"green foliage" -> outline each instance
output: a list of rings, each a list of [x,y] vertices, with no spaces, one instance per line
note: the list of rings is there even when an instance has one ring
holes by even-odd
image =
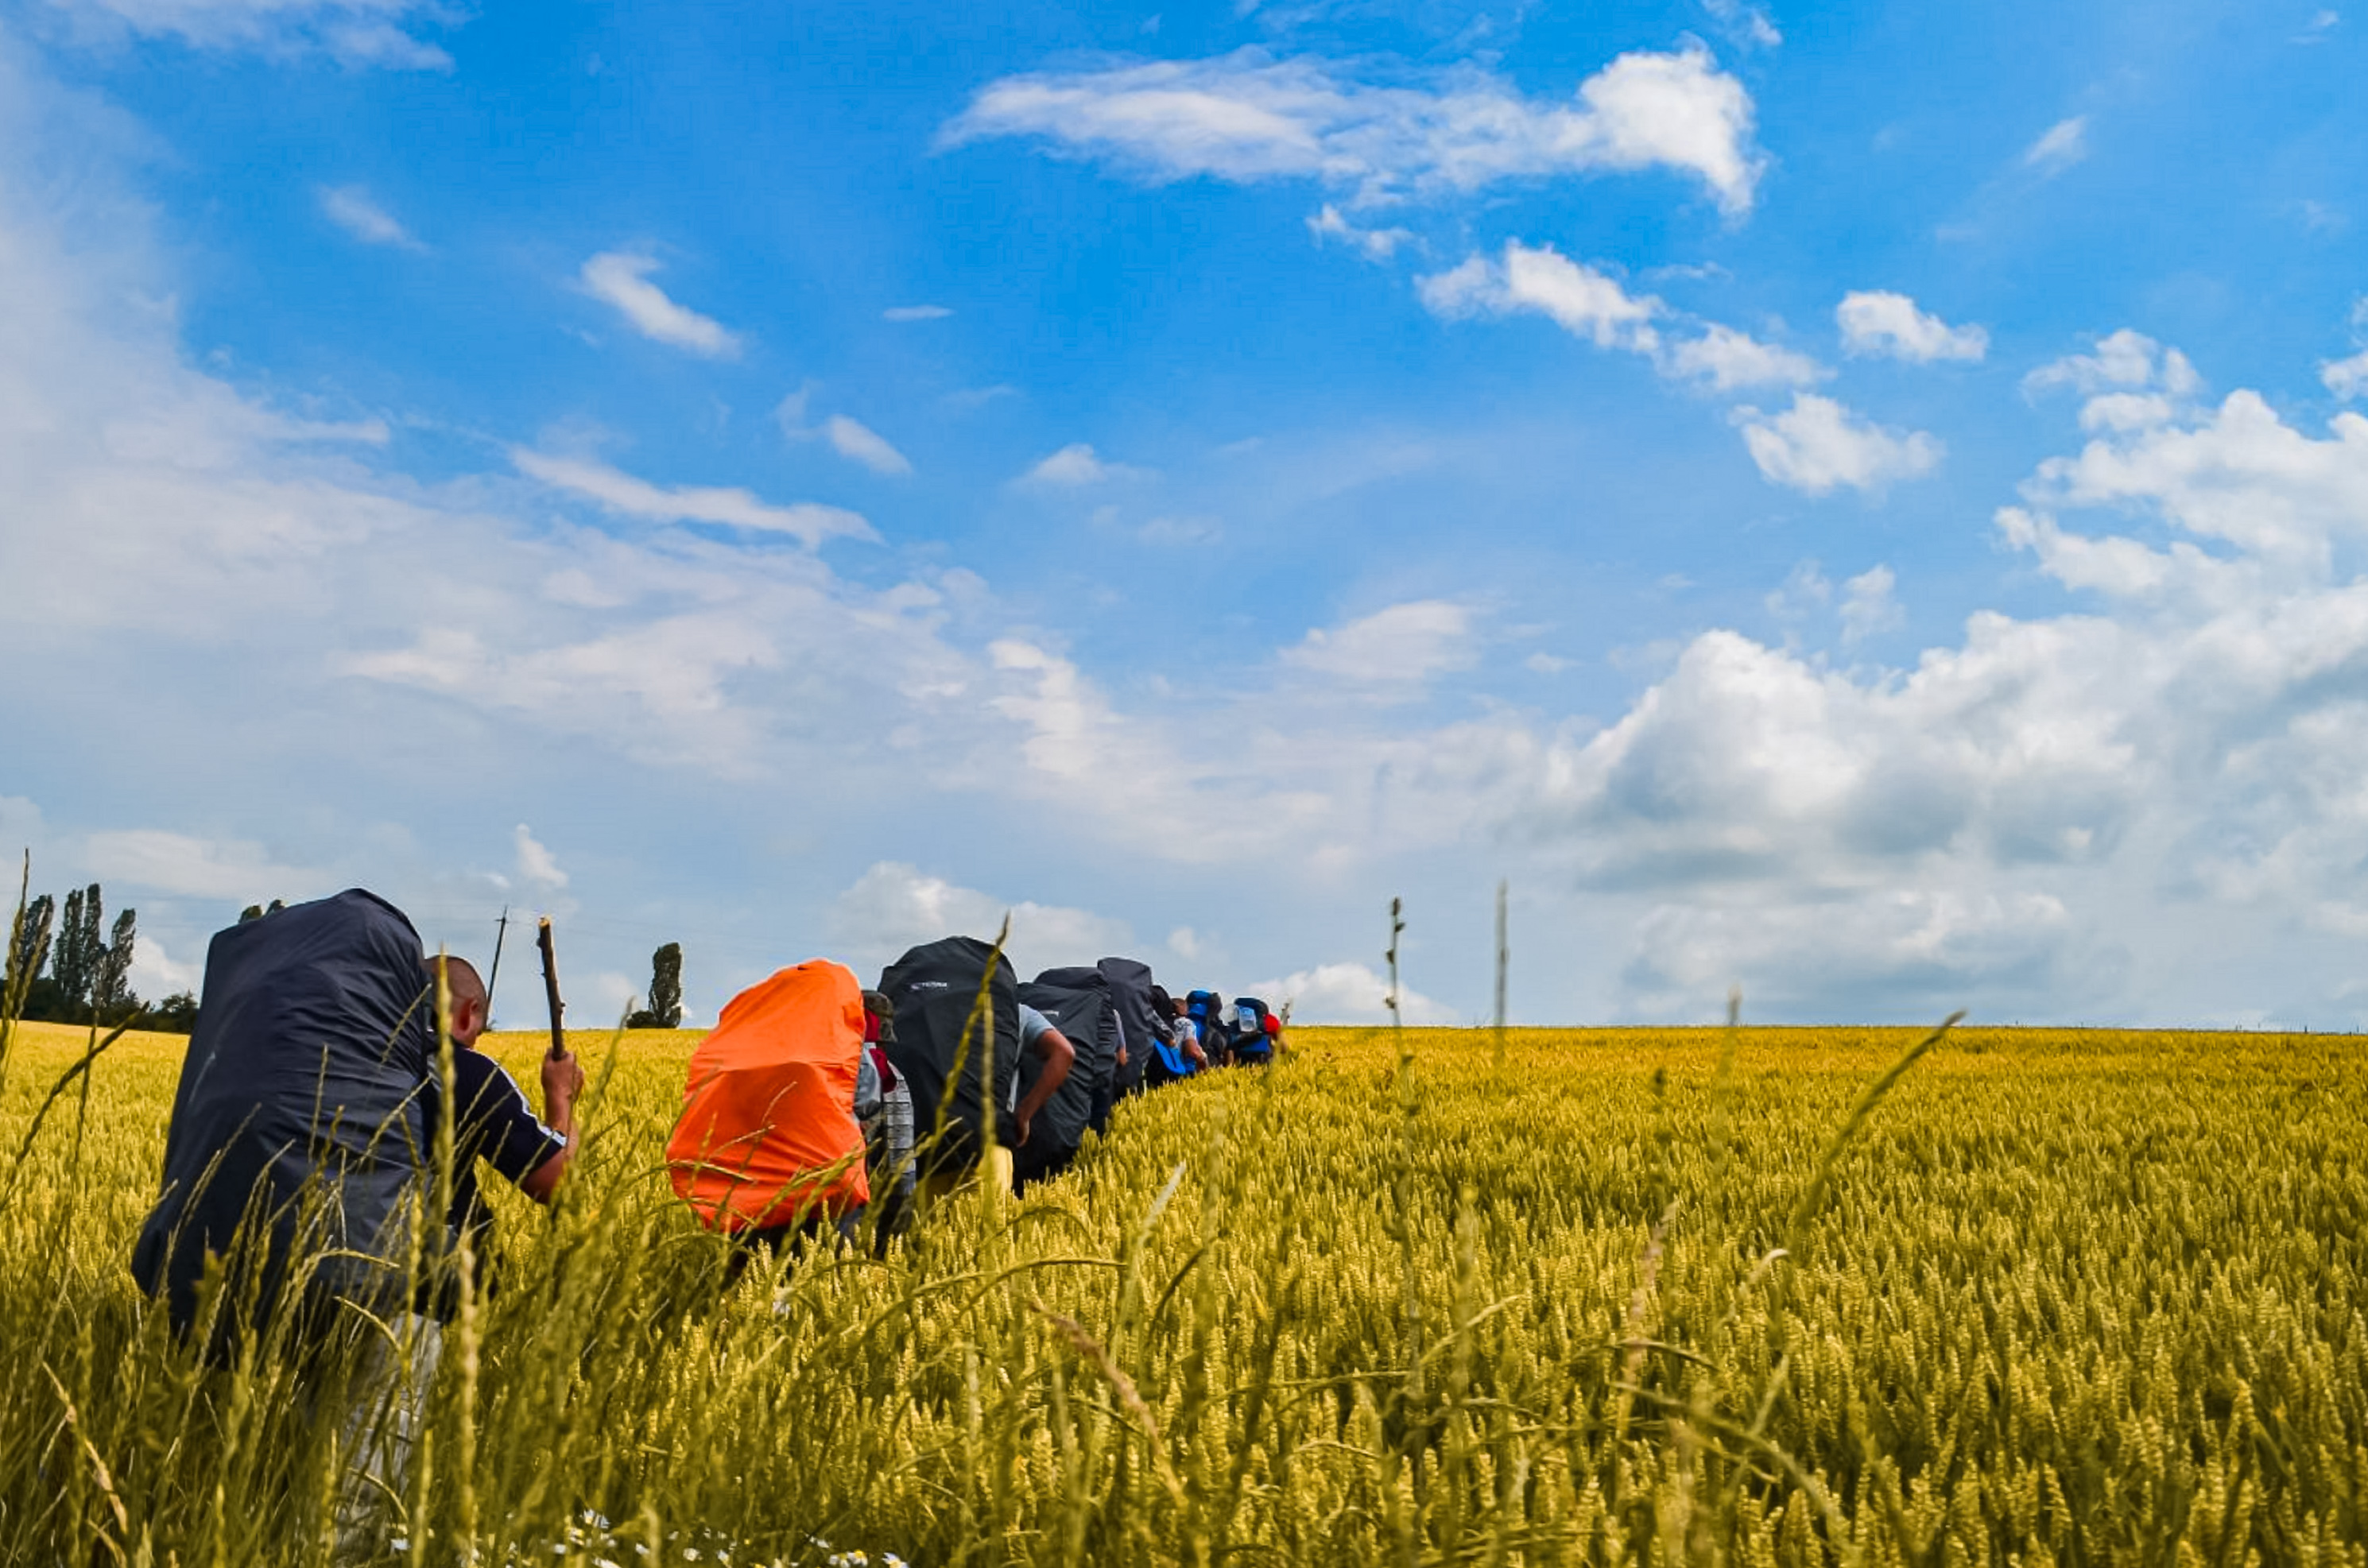
[[[625,1027],[635,1029],[673,1029],[680,1027],[683,1010],[681,982],[682,951],[679,943],[668,942],[653,953],[653,975],[645,1006],[630,1014]]]
[[[578,1165],[547,1224],[504,1191],[504,1290],[451,1332],[428,1422],[419,1561],[541,1562],[596,1510],[613,1561],[664,1541],[732,1544],[732,1562],[825,1560],[814,1538],[924,1563],[1975,1563],[2368,1562],[2368,1139],[2359,1117],[2368,1051],[2350,1038],[1989,1032],[1952,1036],[1897,1077],[1919,1034],[1896,1030],[1541,1031],[1475,1033],[1300,1030],[1291,1057],[1266,1073],[1217,1073],[1125,1103],[1071,1173],[1015,1201],[946,1201],[881,1256],[816,1246],[723,1289],[720,1252],[671,1196],[659,1157],[694,1036],[655,1037],[596,1076]],[[279,1349],[211,1371],[174,1343],[123,1267],[155,1182],[179,1047],[130,1037],[87,1067],[88,1125],[53,1090],[88,1053],[87,1030],[33,1029],[0,1098],[0,1186],[37,1110],[55,1101],[0,1216],[0,1562],[329,1562],[334,1427]],[[529,1082],[537,1038],[495,1043]]]
[[[93,971],[92,1000],[95,1012],[101,1017],[111,1019],[136,1011],[138,1004],[130,988],[129,976],[136,938],[136,912],[128,908],[118,915],[108,942],[101,951]]]
[[[8,949],[6,985],[0,991],[19,1017],[59,1022],[111,1024],[144,1017],[141,1000],[130,991],[129,976],[136,943],[136,911],[120,911],[109,937],[101,937],[104,911],[101,885],[70,890],[57,916],[54,940],[51,929],[55,902],[47,894],[22,901]],[[49,973],[41,972],[46,956]]]
[[[0,998],[15,998],[41,975],[49,958],[56,907],[52,896],[43,893],[29,900],[17,915],[6,956],[5,980],[0,982]]]
[[[51,977],[56,982],[61,1020],[87,1013],[106,949],[100,931],[104,916],[100,886],[95,882],[85,889],[70,890],[65,898],[52,954]]]

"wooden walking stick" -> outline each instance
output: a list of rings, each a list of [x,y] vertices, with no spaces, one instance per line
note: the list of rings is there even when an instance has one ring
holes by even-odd
[[[553,1061],[566,1055],[563,1026],[564,1006],[556,970],[552,926],[549,916],[540,917],[537,941],[541,956],[550,1018],[551,1044],[549,1054]]]

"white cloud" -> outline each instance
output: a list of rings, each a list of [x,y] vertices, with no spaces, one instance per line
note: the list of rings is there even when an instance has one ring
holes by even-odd
[[[1390,991],[1385,977],[1363,963],[1345,961],[1320,965],[1246,986],[1240,994],[1259,996],[1278,1014],[1288,1001],[1294,1024],[1377,1024],[1391,1021],[1386,1001]],[[1411,987],[1402,984],[1398,1000],[1401,1018],[1408,1025],[1448,1025],[1458,1021],[1451,1010]]]
[[[1812,495],[1823,495],[1841,485],[1871,493],[1930,472],[1941,459],[1942,447],[1936,438],[1923,432],[1902,433],[1875,426],[1831,399],[1806,392],[1795,394],[1788,410],[1772,415],[1752,407],[1737,408],[1735,416],[1752,459],[1767,480]]]
[[[833,901],[826,921],[830,937],[849,949],[868,978],[912,947],[958,934],[993,940],[1007,913],[1012,924],[1006,951],[1022,981],[1051,967],[1093,963],[1102,957],[1126,954],[1134,943],[1127,924],[1082,909],[1020,901],[1013,903],[924,872],[908,863],[882,861],[874,864]]]
[[[2024,166],[2040,171],[2044,176],[2052,176],[2084,159],[2088,154],[2087,136],[2088,119],[2086,116],[2075,116],[2062,120],[2052,126],[2025,150],[2021,161]]]
[[[1169,950],[1177,957],[1188,961],[1197,960],[1203,956],[1205,948],[1202,940],[1191,926],[1178,926],[1169,933],[1167,942]]]
[[[1074,443],[1057,450],[1033,466],[1022,478],[1023,482],[1066,487],[1077,487],[1118,480],[1144,477],[1145,471],[1124,464],[1105,461],[1098,456],[1092,444]]]
[[[568,886],[569,878],[550,849],[535,838],[528,824],[520,823],[514,829],[514,843],[518,875],[520,880],[546,897]]]
[[[2368,350],[2363,350],[2346,358],[2324,363],[2320,371],[2322,381],[2335,396],[2349,401],[2368,391]]]
[[[1887,356],[1922,364],[1941,359],[1978,361],[1986,356],[1988,333],[1977,324],[1953,328],[1936,316],[1922,312],[1909,296],[1890,291],[1853,291],[1844,298],[1835,312],[1847,353],[1855,356]]]
[[[589,257],[579,272],[579,284],[586,293],[614,307],[636,330],[648,338],[708,358],[736,357],[740,347],[737,336],[716,321],[676,302],[647,278],[662,267],[653,256],[627,252],[608,252]]]
[[[1334,205],[1327,203],[1321,208],[1319,213],[1305,220],[1311,234],[1320,243],[1331,239],[1353,244],[1370,260],[1379,262],[1390,260],[1399,246],[1415,241],[1413,232],[1400,227],[1361,229],[1349,222]]]
[[[1656,324],[1674,314],[1658,296],[1631,294],[1618,279],[1592,267],[1569,260],[1549,245],[1530,246],[1515,239],[1494,259],[1475,253],[1453,269],[1417,278],[1417,294],[1429,312],[1446,320],[1529,313],[1546,316],[1572,335],[1601,347],[1650,357],[1661,376],[1697,382],[1717,392],[1764,385],[1800,386],[1813,383],[1829,373],[1813,358],[1717,323],[1703,324],[1698,335],[1671,342]]]
[[[2028,374],[2022,382],[2027,392],[2066,386],[2088,395],[2148,394],[2184,401],[2201,391],[2202,381],[2185,356],[2176,349],[2165,349],[2154,340],[2131,329],[2121,329],[2100,340],[2093,354],[2065,357]]]
[[[1282,662],[1348,682],[1374,687],[1412,687],[1440,673],[1470,668],[1477,659],[1470,608],[1452,601],[1429,600],[1398,604],[1330,630],[1312,629],[1301,643],[1281,651]]]
[[[1656,297],[1631,297],[1617,280],[1589,267],[1570,261],[1550,246],[1531,247],[1513,240],[1507,244],[1500,264],[1475,254],[1453,270],[1419,278],[1417,289],[1427,309],[1445,319],[1531,312],[1543,314],[1571,334],[1601,347],[1651,354],[1660,342],[1652,322],[1667,309]]]
[[[1236,182],[1304,178],[1348,191],[1360,205],[1443,192],[1472,192],[1499,182],[1588,172],[1670,168],[1698,177],[1731,215],[1748,211],[1765,160],[1753,141],[1753,102],[1738,80],[1719,71],[1704,49],[1692,45],[1671,53],[1625,53],[1582,84],[1576,107],[1538,103],[1477,66],[1401,75],[1416,85],[1384,85],[1349,80],[1336,64],[1310,58],[1276,61],[1255,48],[1201,61],[1167,61],[1006,77],[988,85],[942,134],[947,145],[1007,135],[1042,138],[1070,155],[1100,158],[1156,181],[1208,176]]]
[[[1773,48],[1782,44],[1782,34],[1764,9],[1739,0],[1704,0],[1705,8],[1730,36],[1757,47]]]
[[[1887,565],[1878,565],[1845,582],[1839,613],[1845,644],[1896,629],[1905,624],[1905,612],[1895,597],[1896,575]]]
[[[664,522],[699,522],[791,535],[812,548],[835,536],[876,540],[876,534],[860,514],[809,502],[780,506],[763,502],[743,488],[705,486],[660,487],[596,461],[513,448],[508,456],[520,472],[542,483],[588,498],[620,515]]]
[[[2368,534],[2368,418],[2346,412],[2329,421],[2330,439],[2315,439],[2284,424],[2258,392],[2240,389],[2191,422],[2115,427],[2074,456],[2044,461],[2025,491],[2035,503],[2050,507],[2145,504],[2169,522],[2196,535],[2234,544],[2262,566],[2324,574],[2337,540]]]
[[[145,37],[173,37],[195,48],[255,51],[280,58],[324,54],[349,65],[450,71],[453,62],[447,51],[416,35],[421,25],[449,21],[452,13],[436,0],[51,0],[84,27],[99,35],[120,30]]]
[[[353,237],[368,244],[420,251],[426,248],[401,222],[393,217],[361,187],[322,187],[318,195],[324,213]]]
[[[955,313],[951,309],[940,305],[926,303],[907,306],[891,307],[882,311],[882,320],[894,323],[912,323],[945,319]]]
[[[263,846],[246,840],[205,838],[157,829],[108,830],[88,836],[82,858],[95,878],[162,892],[258,903],[277,896],[295,901],[327,890],[329,878],[324,872],[277,862]]]
[[[902,453],[883,437],[849,416],[835,414],[825,422],[825,434],[831,446],[841,455],[882,474],[903,475],[912,473],[912,465]]]
[[[128,980],[133,994],[154,1004],[177,993],[196,994],[202,982],[202,967],[199,963],[177,961],[170,957],[164,945],[152,936],[142,932],[135,938]]]
[[[1759,386],[1806,386],[1825,378],[1830,373],[1810,357],[1776,346],[1764,344],[1735,329],[1712,323],[1699,337],[1675,343],[1668,349],[1663,366],[1664,372],[1674,377],[1697,380],[1718,392]]]

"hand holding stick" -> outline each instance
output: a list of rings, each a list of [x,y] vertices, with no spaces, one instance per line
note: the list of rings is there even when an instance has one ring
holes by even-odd
[[[552,926],[548,916],[539,919],[538,946],[541,955],[550,1020],[551,1043],[549,1056],[555,1061],[567,1055],[563,1026],[564,1006],[556,970]]]

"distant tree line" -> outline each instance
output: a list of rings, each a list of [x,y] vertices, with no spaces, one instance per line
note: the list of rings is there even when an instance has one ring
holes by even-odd
[[[0,1004],[21,1018],[68,1023],[131,1024],[136,1028],[187,1033],[194,1027],[198,1002],[188,992],[177,993],[151,1006],[131,990],[130,974],[136,941],[136,911],[125,908],[108,927],[100,883],[67,892],[62,905],[47,892],[28,901],[12,926],[0,983]]]

